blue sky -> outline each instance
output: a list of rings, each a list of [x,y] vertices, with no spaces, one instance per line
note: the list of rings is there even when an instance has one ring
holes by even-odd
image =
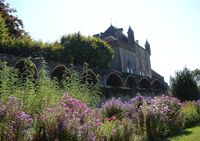
[[[123,0],[6,0],[10,5],[18,11],[16,15],[23,20],[25,29],[35,40],[52,41],[59,40],[62,35],[80,31],[84,35],[92,35],[104,31],[112,24],[117,27],[123,27],[125,35],[130,24],[135,33],[135,37],[141,46],[144,46],[145,40],[148,39],[152,49],[151,64],[152,68],[165,77],[165,81],[169,82],[169,75],[173,76],[175,71],[181,69],[185,66],[192,70],[196,68],[200,68],[200,0]]]

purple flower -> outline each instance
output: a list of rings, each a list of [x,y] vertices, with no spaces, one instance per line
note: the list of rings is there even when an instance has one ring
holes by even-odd
[[[85,140],[84,136],[85,137],[89,137],[89,133],[91,132],[100,125],[100,119],[96,111],[90,108],[85,104],[79,100],[72,97],[66,94],[60,99],[62,100],[60,100],[58,105],[51,108],[49,108],[41,115],[42,117],[42,122],[44,123],[44,127],[47,132],[48,136],[54,135],[59,137],[60,136],[59,132],[66,133],[68,137],[69,136],[75,136],[80,140]]]
[[[95,141],[94,133],[92,132],[90,132],[89,135],[89,141]]]

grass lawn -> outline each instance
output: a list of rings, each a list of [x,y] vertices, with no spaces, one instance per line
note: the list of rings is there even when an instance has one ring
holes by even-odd
[[[181,133],[180,134],[173,137],[167,139],[166,141],[200,141],[200,125],[186,129]]]

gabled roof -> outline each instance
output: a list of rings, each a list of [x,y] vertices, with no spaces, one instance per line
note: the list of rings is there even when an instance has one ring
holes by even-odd
[[[118,29],[111,24],[111,26],[103,33],[110,35],[114,34],[114,32],[118,30]]]

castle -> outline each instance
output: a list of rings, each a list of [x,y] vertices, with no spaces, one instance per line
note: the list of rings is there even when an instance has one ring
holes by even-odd
[[[102,82],[105,87],[110,88],[116,88],[116,87],[124,89],[131,89],[135,91],[135,93],[139,92],[142,93],[146,93],[147,91],[151,93],[156,91],[157,92],[162,92],[167,89],[167,83],[164,82],[164,77],[159,74],[151,68],[151,63],[150,58],[151,54],[151,50],[149,42],[146,40],[145,46],[144,48],[139,45],[138,40],[135,40],[134,33],[134,32],[129,25],[129,28],[127,33],[127,37],[123,32],[123,28],[118,28],[111,25],[105,32],[98,34],[94,35],[94,36],[102,39],[108,42],[112,47],[114,51],[114,57],[112,62],[110,71],[106,73],[101,75],[103,77]]]

